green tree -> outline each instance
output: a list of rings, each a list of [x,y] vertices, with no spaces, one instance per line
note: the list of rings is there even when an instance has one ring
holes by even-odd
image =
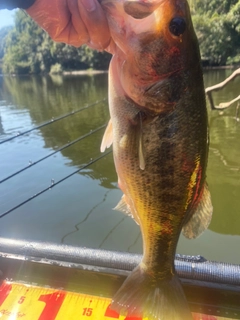
[[[11,26],[6,26],[8,27],[4,27],[0,29],[0,59],[2,59],[4,55],[4,50],[6,39],[7,34],[9,33],[12,28]]]
[[[32,73],[49,72],[52,66],[57,64],[62,66],[58,70],[79,70],[91,68],[100,69],[107,69],[110,60],[110,56],[107,52],[102,53],[92,50],[86,46],[84,46],[77,48],[61,43],[57,43],[52,40],[45,31],[38,27],[36,23],[26,14],[22,11],[17,11],[15,19],[15,26],[8,36],[6,40],[5,54],[3,60],[3,71],[6,73]]]
[[[45,50],[46,47],[47,37],[43,30],[42,30],[22,11],[17,11],[15,19],[15,26],[8,36],[6,41],[6,45],[5,54],[3,60],[3,71],[9,73],[36,73],[42,71],[47,67],[46,63],[47,57],[51,60],[51,55],[49,54],[49,50]],[[47,64],[51,64],[49,60]]]
[[[213,0],[209,1],[205,0],[200,0],[202,1],[196,1],[196,9],[199,14],[206,14],[211,16],[215,14],[221,15],[222,14],[227,14],[233,5],[234,5],[240,0]]]
[[[210,65],[223,65],[233,63],[240,63],[240,0],[202,0],[195,3],[193,18],[193,21],[199,42],[202,58],[210,63]]]

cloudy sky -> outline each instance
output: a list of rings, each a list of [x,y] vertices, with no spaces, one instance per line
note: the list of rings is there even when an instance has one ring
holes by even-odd
[[[15,10],[11,11],[7,10],[0,10],[0,29],[5,26],[12,25],[14,24],[14,14]]]

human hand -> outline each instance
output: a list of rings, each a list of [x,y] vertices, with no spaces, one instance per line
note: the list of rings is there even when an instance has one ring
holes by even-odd
[[[97,0],[36,0],[32,6],[26,10],[29,15],[46,31],[47,31],[53,40],[59,42],[63,42],[78,47],[84,44],[86,44],[92,48],[100,50],[104,50],[109,44],[111,39],[106,17],[100,5]]]

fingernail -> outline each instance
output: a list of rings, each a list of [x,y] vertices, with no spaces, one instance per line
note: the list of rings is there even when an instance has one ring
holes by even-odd
[[[90,12],[95,10],[96,8],[95,0],[82,0],[82,3],[86,10]]]

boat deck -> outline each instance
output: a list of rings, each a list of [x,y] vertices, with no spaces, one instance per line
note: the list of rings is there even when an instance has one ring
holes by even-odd
[[[123,320],[141,320],[141,318],[120,316],[109,308],[111,298],[129,273],[141,259],[141,255],[91,249],[46,243],[19,241],[10,239],[0,238],[0,265],[2,282],[0,288],[0,315],[2,319],[51,320],[81,319],[102,320],[113,318]],[[201,320],[240,319],[240,266],[207,261],[200,256],[196,257],[182,256],[177,255],[175,261],[176,270],[181,280],[194,320]]]

